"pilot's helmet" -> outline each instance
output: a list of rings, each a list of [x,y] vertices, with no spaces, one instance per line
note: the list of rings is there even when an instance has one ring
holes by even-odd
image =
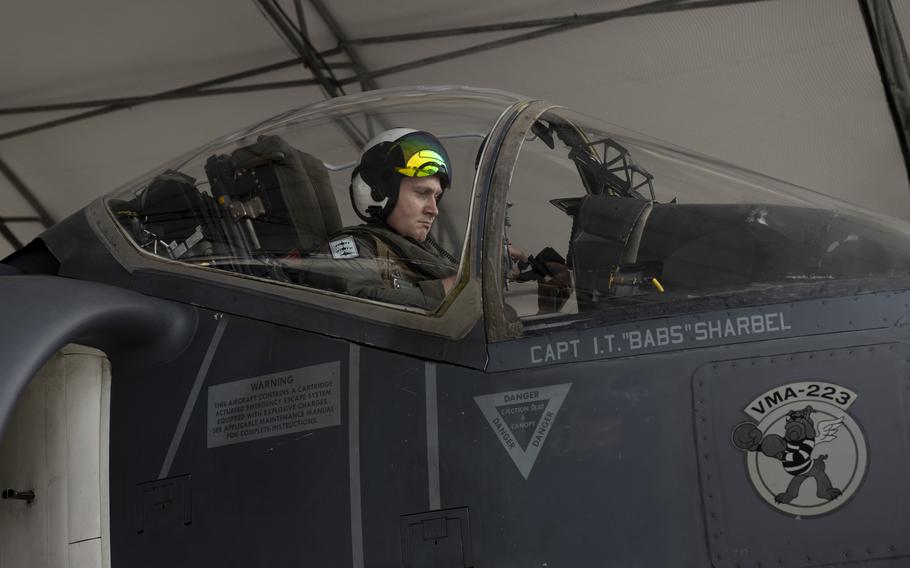
[[[365,144],[358,166],[353,170],[350,191],[353,206],[359,217],[366,221],[386,219],[397,202],[400,182],[403,177],[419,177],[438,176],[443,191],[451,185],[451,169],[449,157],[439,140],[430,133],[406,128],[393,128],[378,135]]]

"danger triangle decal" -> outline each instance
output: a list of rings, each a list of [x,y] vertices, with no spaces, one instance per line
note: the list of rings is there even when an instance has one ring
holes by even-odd
[[[525,479],[528,478],[566,396],[572,385],[568,383],[546,387],[475,396],[474,399],[500,441]]]

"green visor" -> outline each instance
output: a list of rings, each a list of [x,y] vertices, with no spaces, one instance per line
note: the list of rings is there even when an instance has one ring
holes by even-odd
[[[438,175],[442,178],[443,186],[448,186],[451,179],[448,154],[436,138],[426,132],[412,132],[395,141],[389,151],[388,155],[393,162],[395,171],[405,176],[412,177],[425,177]]]

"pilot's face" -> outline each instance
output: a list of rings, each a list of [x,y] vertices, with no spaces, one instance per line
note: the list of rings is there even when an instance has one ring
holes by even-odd
[[[437,203],[443,192],[438,176],[429,177],[403,177],[400,183],[398,200],[387,220],[388,225],[394,229],[398,234],[421,241],[425,240],[439,212]]]

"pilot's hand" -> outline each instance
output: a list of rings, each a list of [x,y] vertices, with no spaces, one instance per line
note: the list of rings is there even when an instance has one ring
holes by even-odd
[[[559,312],[568,300],[571,294],[571,273],[565,264],[558,262],[545,262],[546,269],[553,275],[538,281],[538,309],[540,314]]]
[[[528,261],[528,255],[520,249],[510,244],[508,246],[508,251],[510,259],[510,268],[508,276],[510,280],[514,280],[518,277],[522,270],[522,265],[526,265]]]

